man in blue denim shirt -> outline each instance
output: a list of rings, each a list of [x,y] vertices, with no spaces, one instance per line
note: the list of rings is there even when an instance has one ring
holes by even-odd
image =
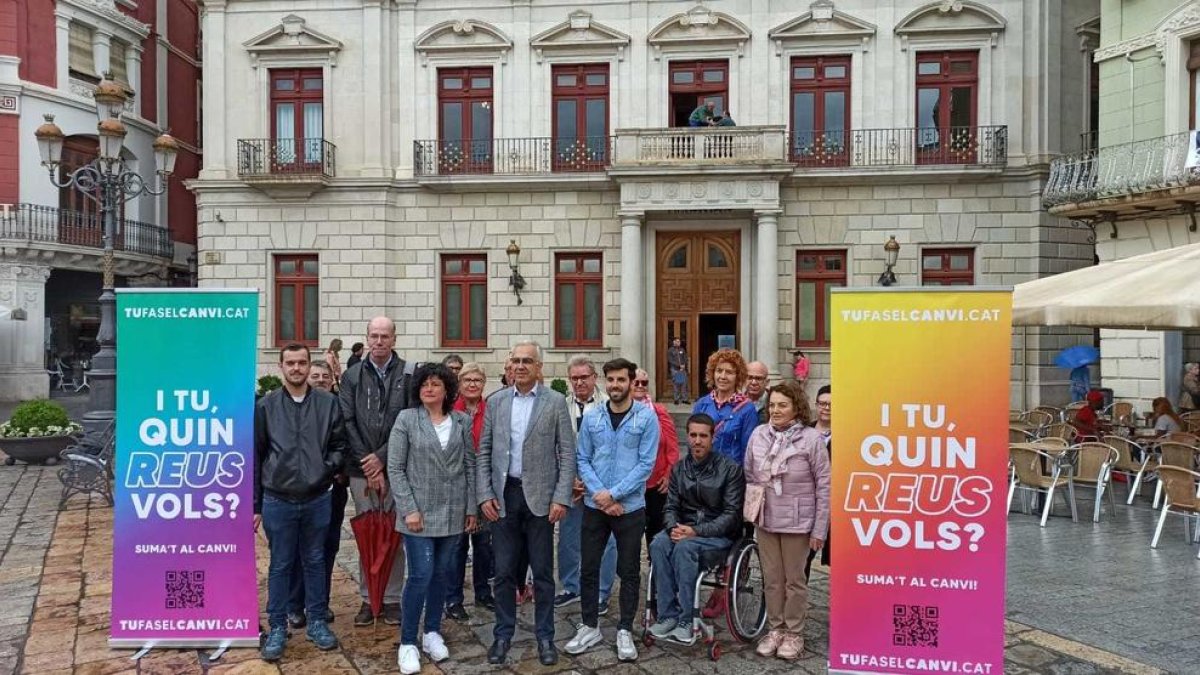
[[[585,413],[579,432],[577,447],[578,474],[584,483],[585,491],[581,544],[581,584],[582,624],[564,649],[571,654],[579,654],[601,641],[598,620],[599,581],[602,556],[609,537],[616,538],[618,574],[621,582],[619,603],[620,613],[617,637],[617,656],[620,661],[636,661],[638,654],[631,633],[639,599],[640,583],[641,538],[645,527],[645,484],[655,463],[660,434],[657,416],[650,406],[633,406],[632,387],[637,365],[619,357],[603,365],[609,402]]]

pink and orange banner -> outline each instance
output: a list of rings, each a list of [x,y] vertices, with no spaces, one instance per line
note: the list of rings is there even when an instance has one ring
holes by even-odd
[[[833,476],[832,481],[830,671],[836,673],[975,673],[1000,675],[1003,671],[1006,528],[1007,429],[1011,346],[1011,292],[996,290],[835,290],[832,300]]]

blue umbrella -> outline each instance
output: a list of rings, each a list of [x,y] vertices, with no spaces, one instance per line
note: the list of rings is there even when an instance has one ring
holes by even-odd
[[[1078,345],[1064,349],[1057,354],[1054,360],[1055,365],[1068,369],[1072,369],[1098,362],[1100,357],[1099,351],[1094,347],[1087,345]]]

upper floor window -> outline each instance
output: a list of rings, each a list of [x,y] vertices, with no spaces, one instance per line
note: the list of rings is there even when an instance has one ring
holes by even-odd
[[[601,347],[603,342],[603,279],[600,253],[560,253],[555,256],[555,286],[556,318],[555,343],[557,347]]]
[[[850,127],[850,72],[851,60],[849,56],[820,56],[816,57],[794,57],[791,64],[791,126],[792,138],[791,149],[793,161],[812,166],[843,166],[849,162],[847,132]]]
[[[1189,86],[1189,129],[1200,129],[1200,104],[1197,103],[1200,96],[1200,62],[1200,39],[1190,42],[1187,63]]]
[[[937,249],[924,249],[921,254],[922,266],[922,285],[929,286],[969,286],[975,284],[974,269],[974,251],[970,248],[939,248]]]
[[[916,146],[919,162],[944,164],[973,163],[977,144],[978,51],[941,51],[919,53],[916,62]]]
[[[689,127],[689,118],[695,109],[709,102],[713,102],[716,116],[728,113],[728,60],[705,60],[703,61],[672,61],[669,66],[670,122],[673,127]]]
[[[441,173],[491,173],[493,157],[493,72],[491,66],[468,68],[443,68],[438,70],[438,114]]]
[[[796,345],[806,347],[828,347],[830,343],[830,326],[831,292],[833,288],[847,286],[846,250],[829,250],[825,251],[801,251],[797,253],[796,278]]]
[[[608,162],[609,64],[566,64],[552,66],[552,86],[554,145],[554,169],[563,171],[578,170],[601,170]]]
[[[320,166],[322,159],[323,127],[323,75],[321,69],[272,69],[270,102],[272,119],[271,135],[273,143],[275,164],[284,167],[290,167],[298,164]]]
[[[126,64],[127,52],[129,48],[124,42],[113,38],[110,42],[110,58],[108,67],[112,80],[121,84],[130,85]]]
[[[69,35],[68,64],[71,73],[84,79],[98,81],[98,75],[95,71],[95,63],[93,51],[93,44],[94,34],[92,28],[75,21],[70,22]]]
[[[275,255],[274,260],[275,288],[275,300],[274,315],[276,344],[282,346],[292,342],[298,342],[307,346],[316,347],[319,341],[319,276],[318,259],[316,255]]]
[[[487,260],[484,254],[465,255],[457,254],[441,256],[442,318],[442,345],[446,347],[485,347],[487,334]]]

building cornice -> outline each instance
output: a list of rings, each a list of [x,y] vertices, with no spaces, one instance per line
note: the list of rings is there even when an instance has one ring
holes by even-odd
[[[135,43],[145,39],[150,33],[151,27],[120,11],[113,0],[59,0],[55,12],[73,18],[81,14],[91,19],[90,23],[97,29],[108,29],[127,41]]]

